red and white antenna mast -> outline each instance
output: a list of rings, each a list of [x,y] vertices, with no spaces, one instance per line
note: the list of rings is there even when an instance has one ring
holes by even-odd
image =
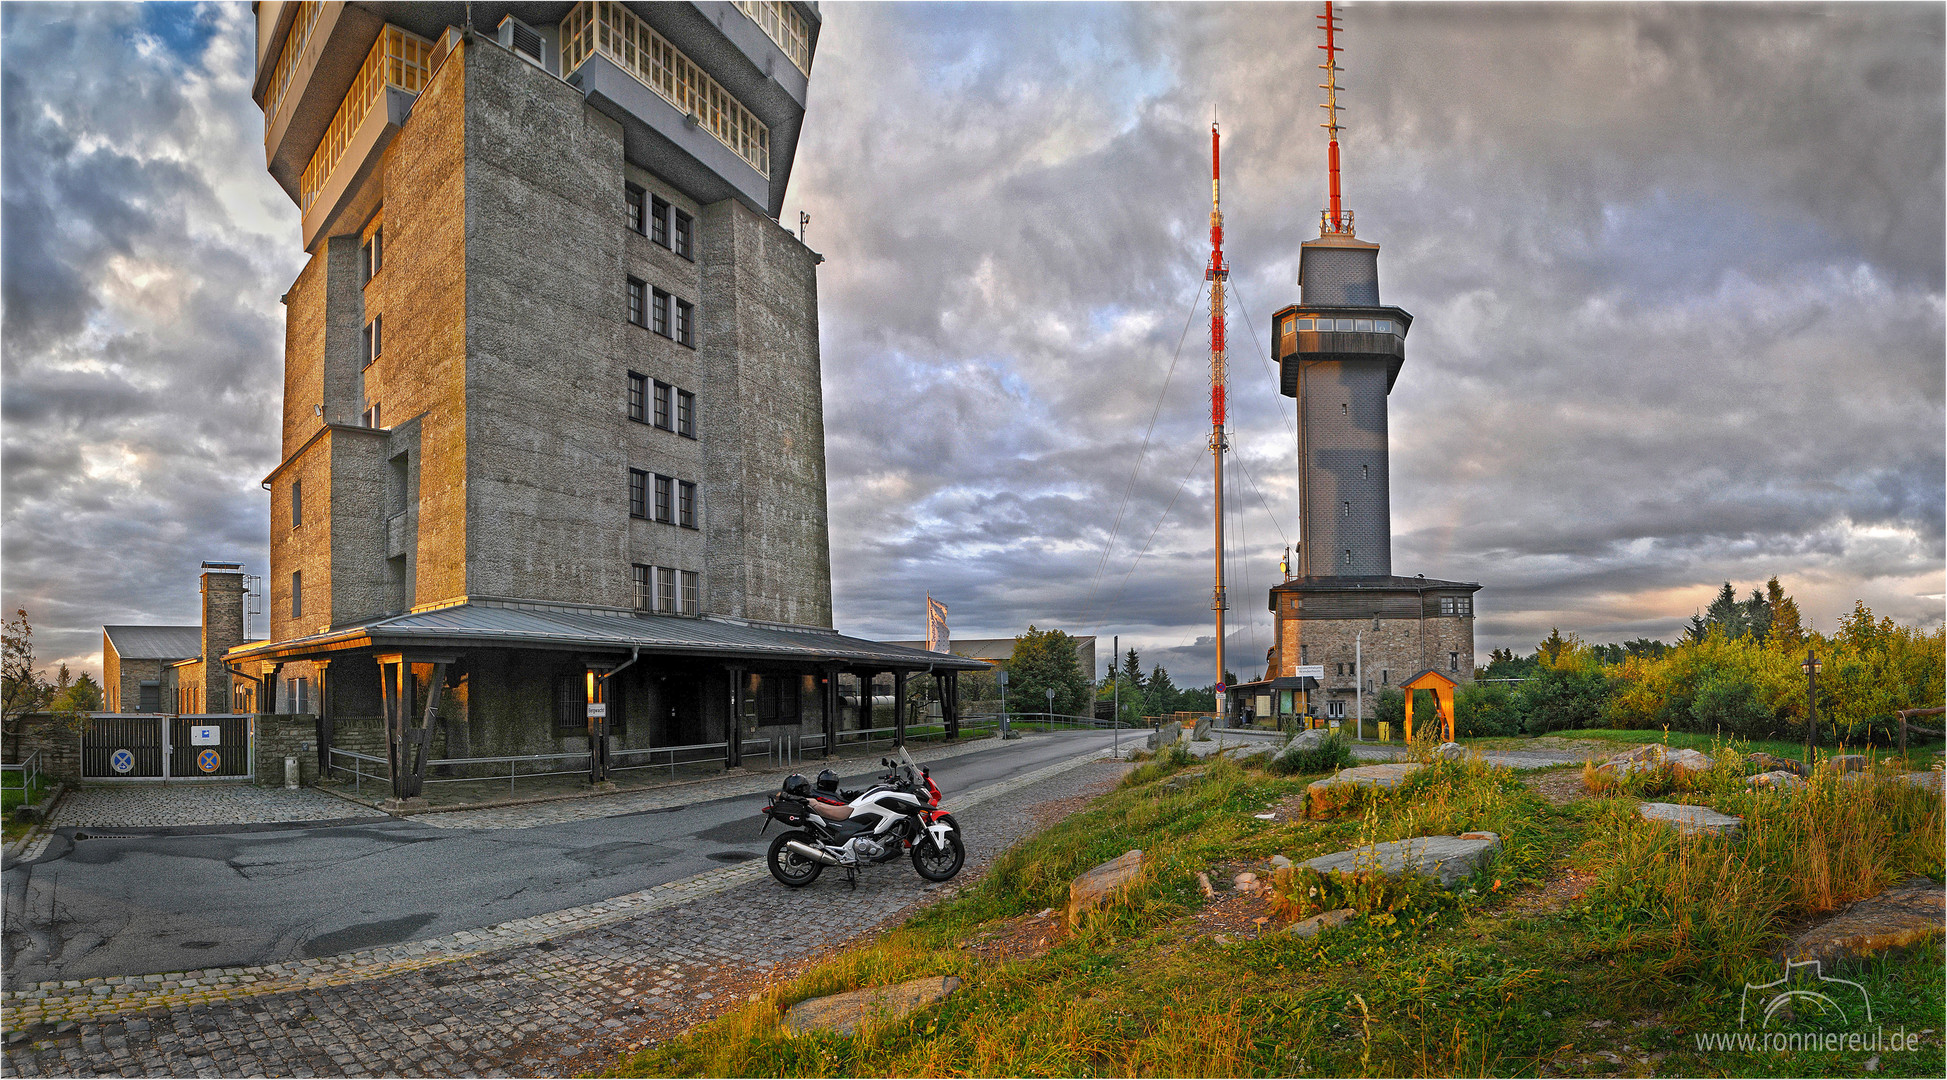
[[[1220,717],[1228,717],[1226,706],[1226,680],[1224,659],[1226,594],[1224,580],[1223,462],[1227,444],[1224,436],[1226,387],[1225,289],[1228,273],[1222,251],[1223,226],[1220,204],[1219,129],[1214,121],[1211,128],[1212,172],[1212,209],[1210,219],[1211,256],[1206,271],[1210,296],[1210,392],[1212,430],[1210,440],[1215,466],[1215,584],[1213,594],[1216,642],[1216,708]]]
[[[1316,47],[1327,53],[1325,62],[1318,67],[1326,73],[1327,81],[1318,87],[1326,92],[1326,100],[1320,107],[1328,111],[1328,121],[1322,125],[1329,133],[1328,161],[1329,167],[1329,206],[1321,214],[1321,235],[1340,234],[1354,236],[1353,212],[1342,208],[1339,134],[1343,128],[1338,122],[1337,77],[1343,70],[1336,64],[1336,56],[1341,50],[1336,41],[1338,17],[1334,14],[1332,0],[1326,0],[1319,25],[1325,31],[1325,44]]]

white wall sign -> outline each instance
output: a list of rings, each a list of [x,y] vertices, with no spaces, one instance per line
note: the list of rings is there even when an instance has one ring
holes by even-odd
[[[1297,677],[1309,677],[1322,680],[1324,673],[1324,665],[1300,665],[1295,667],[1293,674]]]
[[[602,718],[606,718],[606,703],[589,703],[587,706],[587,717],[593,719]]]
[[[194,746],[216,746],[221,744],[220,725],[191,725],[190,730],[190,743]]]

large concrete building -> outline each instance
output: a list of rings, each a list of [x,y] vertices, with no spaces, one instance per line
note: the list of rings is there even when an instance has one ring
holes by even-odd
[[[1351,717],[1360,698],[1369,717],[1380,693],[1432,668],[1459,683],[1473,680],[1473,598],[1480,584],[1393,575],[1391,552],[1387,400],[1403,366],[1405,341],[1413,318],[1406,311],[1381,304],[1378,276],[1378,245],[1355,238],[1349,216],[1300,247],[1300,302],[1276,312],[1271,323],[1283,395],[1296,398],[1302,536],[1295,576],[1269,591],[1277,632],[1268,659],[1266,679],[1293,679],[1301,665],[1324,668],[1309,702],[1313,715]]]
[[[649,748],[720,743],[734,765],[743,741],[782,734],[836,736],[871,716],[840,716],[839,679],[956,667],[938,657],[833,633],[815,253],[777,221],[795,153],[821,17],[812,3],[264,3],[257,4],[257,100],[265,113],[268,170],[300,208],[308,264],[288,291],[282,462],[271,474],[270,640],[231,655],[280,687],[310,679],[324,748],[382,721],[396,779],[405,749],[436,756],[592,751],[591,770]]]

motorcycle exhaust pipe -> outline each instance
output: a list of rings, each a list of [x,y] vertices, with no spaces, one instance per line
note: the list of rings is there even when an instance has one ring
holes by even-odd
[[[830,866],[839,865],[841,860],[827,852],[813,848],[798,841],[792,840],[785,843],[784,848],[802,857]]]

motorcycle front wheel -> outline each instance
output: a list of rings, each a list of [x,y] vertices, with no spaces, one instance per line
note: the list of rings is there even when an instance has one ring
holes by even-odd
[[[923,834],[920,839],[912,844],[911,859],[916,872],[924,879],[936,882],[944,882],[955,876],[964,865],[965,853],[959,830],[955,828],[947,834],[947,844],[943,849],[928,832]]]
[[[770,847],[766,861],[770,872],[775,879],[787,887],[798,888],[811,884],[822,871],[825,865],[787,849],[785,845],[792,840],[814,847],[818,846],[818,841],[808,833],[801,831],[789,831],[775,838]]]

